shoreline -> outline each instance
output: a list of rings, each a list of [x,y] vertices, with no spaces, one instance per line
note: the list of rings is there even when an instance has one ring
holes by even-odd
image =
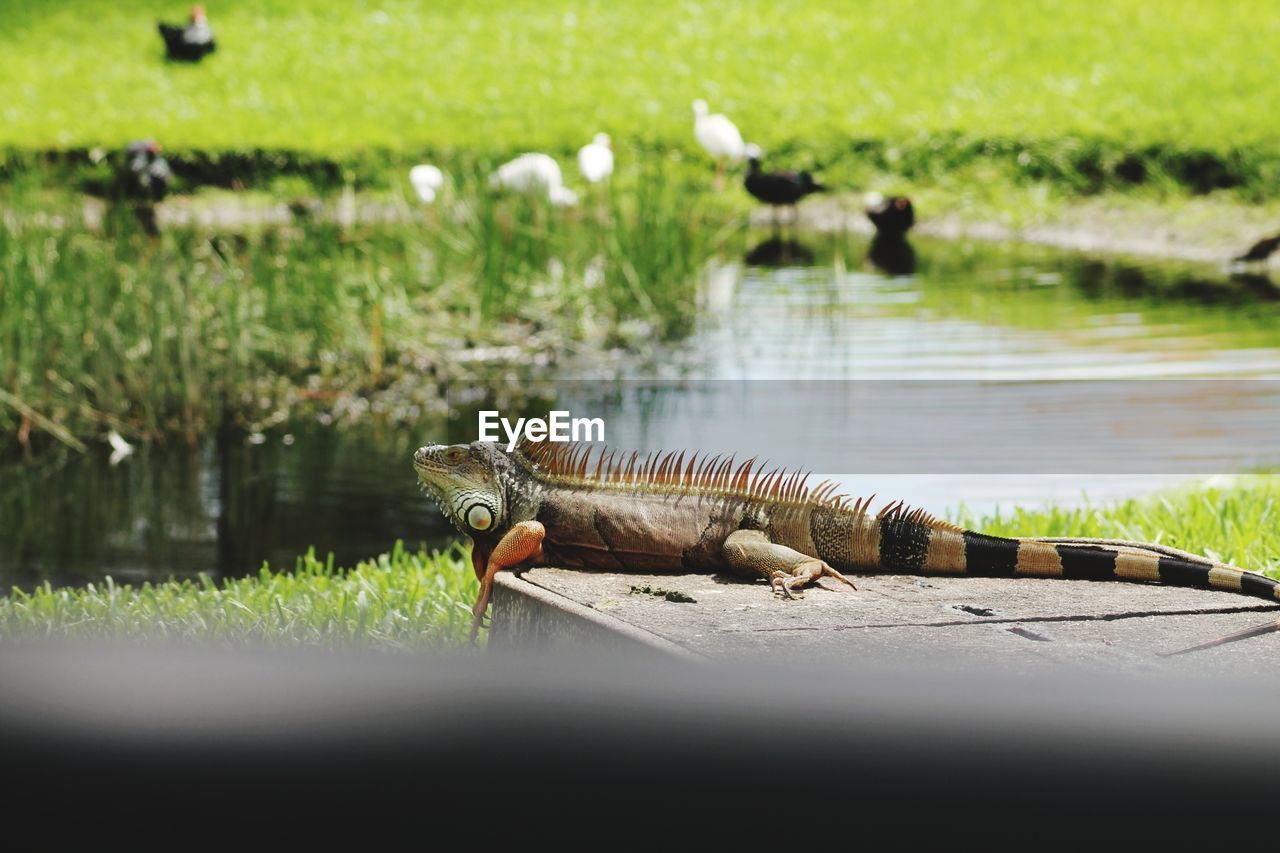
[[[1271,206],[1250,206],[1234,202],[1194,199],[1168,204],[1103,195],[1095,199],[1063,202],[1053,213],[1019,222],[1019,217],[976,215],[957,209],[945,209],[936,217],[924,212],[908,236],[990,242],[1014,242],[1086,253],[1130,256],[1226,266],[1259,238],[1280,231],[1280,211]],[[859,208],[850,209],[859,199],[840,197],[812,203],[803,209],[800,220],[802,230],[824,233],[848,232],[871,235],[874,229]],[[757,211],[751,215],[752,227],[769,228],[771,221],[769,211]],[[1268,269],[1258,264],[1255,271]]]
[[[935,215],[928,211],[933,194],[926,190],[919,220],[909,235],[937,239],[1024,243],[1069,251],[1227,266],[1257,240],[1280,231],[1280,204],[1254,205],[1209,197],[1164,201],[1116,195],[1064,200],[1043,211],[1021,214],[1013,204],[1006,210],[973,210],[942,197],[934,202]],[[440,212],[449,208],[425,208],[408,198],[346,192],[323,200],[288,201],[260,194],[237,195],[221,192],[206,195],[184,196],[157,205],[157,222],[160,227],[250,228],[286,227],[304,222],[324,222],[345,226],[403,223],[419,218],[439,221]],[[861,210],[861,194],[845,192],[801,205],[797,223],[785,227],[816,234],[849,233],[869,236],[875,232]],[[103,199],[84,195],[80,201],[84,225],[90,231],[101,230],[108,205]],[[745,215],[750,228],[767,231],[772,225],[772,212],[765,208],[755,208]],[[66,217],[55,213],[36,218],[45,225],[67,226]],[[1265,272],[1270,265],[1254,265],[1250,271]]]

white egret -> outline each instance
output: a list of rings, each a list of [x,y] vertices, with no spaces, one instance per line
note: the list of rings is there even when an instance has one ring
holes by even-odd
[[[425,203],[432,203],[444,185],[445,179],[443,172],[437,167],[427,164],[420,164],[411,169],[409,175],[410,182],[421,201]]]
[[[698,99],[693,102],[693,109],[695,116],[695,139],[715,160],[717,165],[716,184],[717,190],[723,188],[725,163],[728,161],[739,162],[745,157],[746,147],[742,136],[737,127],[723,114],[709,114],[706,100]]]
[[[524,193],[544,193],[551,203],[560,206],[571,206],[577,202],[576,194],[564,187],[560,168],[553,158],[543,153],[528,153],[519,156],[499,167],[490,177],[490,187]]]
[[[598,183],[608,178],[612,174],[614,167],[614,160],[610,138],[607,133],[597,133],[590,144],[583,146],[578,153],[577,157],[579,170],[585,180],[593,184]]]
[[[553,187],[548,190],[548,198],[551,203],[556,206],[569,207],[575,206],[578,201],[578,196],[574,191],[562,186]]]

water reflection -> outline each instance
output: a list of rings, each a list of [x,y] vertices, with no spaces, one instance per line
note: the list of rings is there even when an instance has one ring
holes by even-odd
[[[910,276],[916,272],[917,262],[915,250],[904,235],[877,233],[869,244],[866,259],[870,265],[890,276]]]
[[[1230,281],[1241,286],[1246,291],[1257,299],[1265,301],[1280,301],[1280,288],[1268,274],[1239,271],[1233,271],[1229,277]]]
[[[774,235],[751,248],[744,256],[744,262],[749,266],[773,267],[790,266],[808,266],[814,264],[815,256],[814,251],[797,240]]]
[[[1151,298],[1167,301],[1179,300],[1206,305],[1243,306],[1261,301],[1271,302],[1280,300],[1280,289],[1266,273],[1235,270],[1223,275],[1206,268],[1181,269],[1173,271],[1158,264],[1141,265],[1136,263],[1081,257],[1068,259],[1064,267],[1068,279],[1077,290],[1090,298],[1099,299],[1118,296],[1131,300]]]
[[[268,562],[286,568],[313,543],[320,554],[332,552],[341,564],[383,553],[397,538],[415,545],[424,540],[444,541],[444,523],[415,485],[407,462],[419,436],[415,430],[332,430],[315,426],[288,435],[273,434],[257,445],[241,434],[225,433],[201,447],[141,448],[115,468],[103,453],[71,456],[33,466],[8,466],[1,475],[5,486],[0,502],[0,583],[27,587],[45,580],[58,584],[98,580],[108,574],[120,582],[190,576],[200,573],[242,575]]]

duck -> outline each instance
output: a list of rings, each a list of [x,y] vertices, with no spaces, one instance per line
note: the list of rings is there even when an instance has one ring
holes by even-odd
[[[184,25],[177,25],[158,22],[157,27],[166,45],[166,55],[169,60],[178,61],[196,62],[216,49],[213,32],[208,21],[203,5],[194,5],[191,9],[188,23]]]
[[[755,144],[746,145],[745,152],[748,162],[748,168],[743,184],[748,193],[758,200],[775,208],[787,206],[793,207],[803,198],[813,193],[825,191],[826,187],[815,180],[808,171],[786,171],[764,172],[761,167],[762,150]]]
[[[695,120],[694,132],[696,140],[702,148],[708,152],[716,162],[716,190],[723,189],[726,162],[740,162],[746,154],[746,147],[742,136],[736,125],[723,114],[710,114],[707,102],[702,99],[696,99],[692,104]]]
[[[886,198],[879,193],[871,192],[864,197],[865,213],[874,226],[878,234],[890,236],[903,236],[914,224],[915,220],[914,209],[910,199],[904,196],[891,196]]]
[[[577,159],[579,170],[585,180],[589,183],[594,184],[606,180],[612,174],[614,167],[614,157],[611,148],[611,141],[608,134],[602,132],[595,134],[592,142],[582,147],[578,152]]]
[[[126,166],[127,172],[126,187],[127,193],[130,197],[151,202],[161,202],[168,194],[173,178],[172,169],[162,154],[160,145],[155,139],[144,139],[130,142],[126,149]]]
[[[528,194],[543,193],[552,204],[558,206],[571,206],[577,203],[576,193],[563,186],[562,172],[553,157],[543,153],[525,153],[499,167],[490,177],[490,184],[492,188]]]
[[[437,167],[429,164],[420,164],[411,168],[409,175],[409,180],[420,200],[424,203],[429,204],[433,202],[444,185],[445,179],[444,173]]]

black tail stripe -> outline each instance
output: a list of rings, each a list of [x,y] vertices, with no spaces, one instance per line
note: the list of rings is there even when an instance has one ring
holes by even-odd
[[[1087,546],[1057,545],[1056,549],[1062,562],[1063,577],[1073,579],[1100,580],[1115,580],[1116,559],[1117,554],[1114,550],[1102,547]]]
[[[919,573],[923,571],[929,549],[930,530],[927,526],[895,518],[886,517],[880,521],[880,563],[886,569],[908,573]]]
[[[1195,564],[1178,558],[1168,557],[1160,557],[1158,565],[1159,576],[1162,583],[1177,586],[1188,586],[1206,588],[1210,588],[1209,577],[1211,564]]]
[[[1017,540],[989,536],[965,530],[963,534],[965,545],[966,573],[974,576],[985,577],[1011,577],[1015,574],[1017,565],[1018,545]]]
[[[1260,575],[1244,573],[1241,580],[1241,591],[1245,594],[1273,600],[1275,599],[1275,588],[1277,584],[1274,580]]]
[[[846,571],[854,569],[852,549],[852,544],[857,532],[858,522],[853,514],[824,507],[816,507],[810,516],[810,536],[818,549],[820,557],[839,570]]]

